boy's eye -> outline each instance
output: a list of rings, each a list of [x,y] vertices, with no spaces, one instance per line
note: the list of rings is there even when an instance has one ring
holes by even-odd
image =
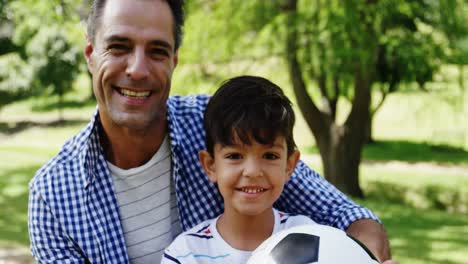
[[[241,159],[242,157],[242,155],[238,153],[231,153],[226,155],[225,154],[225,158],[230,159],[234,159],[232,160],[237,159]]]
[[[265,159],[271,160],[275,160],[280,158],[279,155],[278,155],[274,153],[265,153],[264,156]]]

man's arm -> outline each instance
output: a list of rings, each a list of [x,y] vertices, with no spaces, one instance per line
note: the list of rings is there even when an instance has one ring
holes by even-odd
[[[78,252],[73,245],[70,240],[65,237],[59,223],[56,221],[49,208],[39,194],[32,188],[30,188],[28,211],[28,227],[32,254],[38,263],[55,263],[59,262],[76,263],[90,263],[86,258],[82,252]]]
[[[390,247],[386,232],[383,225],[371,219],[361,219],[352,223],[346,230],[346,232],[361,242],[376,256],[379,262],[382,262],[391,258]],[[393,262],[389,262],[389,264]]]
[[[345,230],[352,235],[361,241],[381,260],[388,260],[390,256],[389,243],[385,232],[379,220],[372,211],[355,203],[316,172],[309,167],[304,162],[299,162],[290,180],[286,185],[283,193],[280,198],[275,204],[275,208],[286,212],[307,215],[318,223],[331,226]],[[395,263],[394,262],[383,262],[387,264]]]

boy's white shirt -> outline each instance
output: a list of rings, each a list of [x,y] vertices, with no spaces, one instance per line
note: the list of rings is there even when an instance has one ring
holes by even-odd
[[[216,223],[219,217],[205,221],[189,230],[179,235],[165,251],[161,264],[172,264],[176,263],[191,264],[206,264],[235,263],[237,264],[246,263],[253,251],[244,251],[233,248],[221,237],[216,227]],[[272,234],[298,225],[311,224],[315,224],[315,222],[306,216],[300,215],[293,215],[281,212],[273,208],[274,216],[274,226]]]

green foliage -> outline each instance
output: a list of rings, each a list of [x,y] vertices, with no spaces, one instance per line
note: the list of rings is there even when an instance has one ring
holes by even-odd
[[[83,57],[80,51],[68,41],[65,35],[64,30],[59,27],[42,27],[29,42],[27,46],[28,62],[34,70],[34,84],[36,89],[44,89],[47,93],[47,88],[51,88],[49,94],[56,94],[62,96],[71,89],[73,80],[77,77],[80,60]]]
[[[24,0],[14,0],[9,5],[13,14],[13,20],[16,26],[14,38],[15,43],[25,46],[37,33],[41,29],[49,26],[56,25],[69,30],[71,25],[76,25],[79,21],[79,16],[77,11],[80,1],[78,0],[52,0],[46,1]]]
[[[27,90],[30,84],[29,81],[32,76],[32,74],[27,66],[26,62],[21,59],[17,53],[9,53],[0,57],[0,92],[20,93]]]
[[[0,64],[6,64],[0,70],[0,92],[3,98],[0,102],[0,107],[16,99],[39,94],[58,95],[61,102],[64,94],[69,91],[75,78],[83,68],[84,61],[80,52],[82,44],[78,46],[75,42],[80,32],[78,10],[80,1],[76,0],[58,0],[48,1],[17,0],[0,3],[0,13],[8,14],[5,18],[9,25],[6,29],[15,28],[13,32],[9,31],[1,43],[6,43],[10,46],[2,47],[3,52],[10,53],[0,58]]]
[[[9,53],[0,57],[0,109],[4,106],[20,98],[23,98],[27,96],[29,91],[30,83],[33,74],[30,67],[21,59],[17,53]]]
[[[384,83],[392,83],[390,93],[399,88],[397,84],[417,81],[421,86],[431,80],[442,63],[447,62],[446,57],[457,53],[458,61],[462,61],[462,50],[467,49],[466,40],[466,23],[463,24],[466,13],[463,0],[412,1],[392,0],[379,0],[376,5],[370,5],[360,1],[342,1],[300,0],[295,25],[299,33],[299,57],[304,70],[303,76],[313,82],[322,75],[326,75],[326,82],[330,84],[337,75],[341,83],[339,94],[350,98],[353,94],[350,90],[356,62],[373,61],[370,45],[378,45],[379,54],[374,79]],[[284,55],[285,29],[283,1],[240,1],[236,0],[222,1],[213,1],[191,0],[189,5],[185,45],[182,50],[182,61],[193,63],[227,62],[241,58],[245,60],[254,60],[267,56]],[[373,28],[375,36],[369,33],[369,25]],[[332,85],[327,85],[329,93],[333,93]],[[447,41],[447,39],[458,39],[456,43]],[[378,42],[374,44],[376,36]]]

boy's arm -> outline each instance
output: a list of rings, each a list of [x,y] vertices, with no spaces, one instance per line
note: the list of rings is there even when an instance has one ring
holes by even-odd
[[[356,204],[344,194],[305,164],[300,160],[290,180],[285,186],[284,191],[279,200],[275,203],[275,207],[286,212],[298,214],[303,214],[308,216],[318,223],[336,227],[346,231],[355,236],[371,249],[378,259],[386,260],[390,255],[387,237],[379,220],[375,214],[368,209]]]

